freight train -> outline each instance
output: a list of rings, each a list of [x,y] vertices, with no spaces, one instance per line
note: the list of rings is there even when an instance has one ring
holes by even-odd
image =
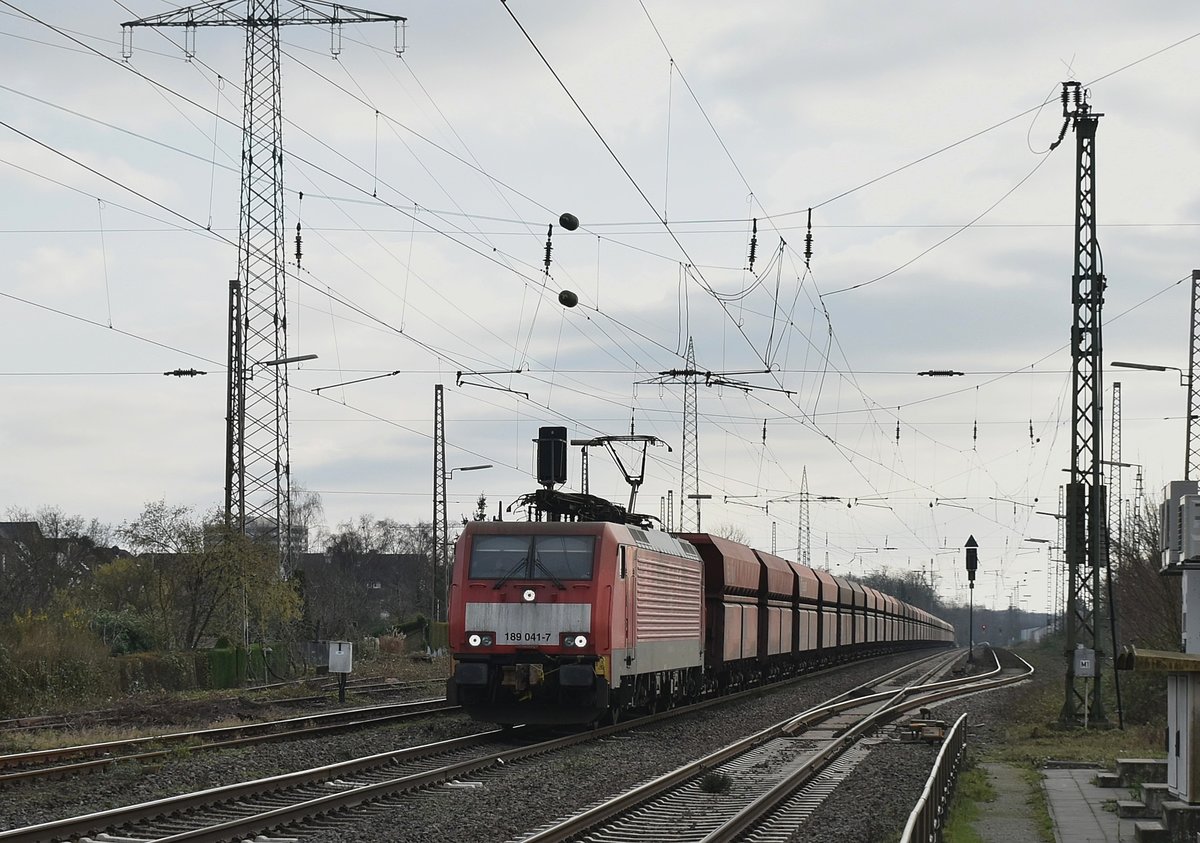
[[[955,631],[947,622],[867,586],[707,533],[670,533],[622,522],[620,517],[609,520],[565,520],[469,523],[458,541],[449,600],[449,635],[455,664],[446,695],[476,719],[501,724],[584,724],[616,720],[625,711],[662,709],[728,691],[785,678],[822,665],[905,649],[952,645]],[[582,496],[566,496],[546,488],[537,493],[556,515],[579,515]]]

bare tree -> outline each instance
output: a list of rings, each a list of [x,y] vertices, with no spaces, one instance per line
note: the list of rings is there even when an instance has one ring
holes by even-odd
[[[745,530],[741,527],[730,523],[723,523],[708,531],[711,534],[739,543],[744,544],[749,544],[749,537]]]
[[[0,525],[0,618],[6,618],[17,612],[45,610],[57,591],[78,587],[88,580],[95,568],[112,558],[113,552],[108,546],[112,537],[112,529],[94,519],[90,522],[79,516],[68,516],[57,507],[42,507],[35,512],[14,508],[6,511],[7,520]]]
[[[307,532],[310,546],[325,547],[326,532],[324,528],[324,517],[323,502],[319,493],[306,489],[300,482],[293,480],[290,486],[291,520],[294,527],[303,527]]]
[[[147,504],[137,519],[121,526],[119,533],[139,555],[136,570],[143,579],[143,599],[153,620],[157,639],[169,649],[193,649],[208,635],[223,634],[240,641],[242,625],[250,620],[265,637],[275,625],[298,615],[298,601],[293,588],[280,579],[275,551],[235,531],[212,525],[221,519],[214,517],[205,528],[188,507],[168,505],[162,500]],[[109,583],[119,581],[118,572],[114,571]]]
[[[364,515],[355,520],[342,523],[330,537],[323,554],[309,553],[301,560],[306,624],[312,637],[348,636],[384,629],[419,613],[428,613],[432,600],[429,590],[432,532],[430,523],[401,524],[393,519]]]
[[[1182,635],[1181,616],[1182,612],[1181,577],[1160,575],[1160,534],[1158,514],[1148,505],[1140,512],[1134,513],[1124,530],[1124,544],[1113,548],[1114,580],[1114,598],[1122,643],[1148,648],[1173,650],[1179,648]]]

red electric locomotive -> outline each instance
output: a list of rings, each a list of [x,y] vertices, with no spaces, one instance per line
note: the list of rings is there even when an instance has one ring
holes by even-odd
[[[450,641],[456,663],[447,696],[478,718],[499,723],[586,723],[628,707],[687,699],[700,693],[704,652],[704,603],[702,562],[694,547],[665,533],[609,522],[469,523],[457,545],[449,613]]]

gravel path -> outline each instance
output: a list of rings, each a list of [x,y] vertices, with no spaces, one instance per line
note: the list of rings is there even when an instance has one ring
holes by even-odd
[[[895,656],[865,665],[857,665],[789,687],[553,755],[515,764],[485,776],[474,786],[433,789],[423,799],[406,799],[402,808],[385,800],[372,813],[325,821],[324,828],[303,832],[302,839],[316,843],[339,841],[441,841],[492,843],[518,838],[590,804],[671,770],[906,661],[906,656]],[[63,781],[29,785],[9,791],[0,802],[0,828],[10,828],[322,764],[394,748],[422,744],[488,728],[461,717],[446,717],[417,723],[315,739],[173,758],[153,768],[124,763],[109,771]],[[924,784],[937,747],[884,741],[868,755],[844,784],[822,805],[794,840],[857,843],[896,837]],[[1005,705],[992,700],[1013,691],[972,697],[953,712]]]

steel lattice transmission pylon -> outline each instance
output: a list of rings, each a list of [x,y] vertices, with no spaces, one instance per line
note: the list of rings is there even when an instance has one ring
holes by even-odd
[[[1065,601],[1066,589],[1065,544],[1065,486],[1059,485],[1058,492],[1056,546],[1059,554],[1055,561],[1055,631],[1065,631]]]
[[[184,27],[186,51],[192,53],[196,27],[238,26],[246,32],[238,276],[231,286],[229,320],[229,370],[227,412],[225,512],[227,527],[276,542],[285,565],[291,555],[290,470],[287,383],[287,331],[281,92],[279,27],[287,25],[329,25],[336,45],[342,24],[393,21],[399,28],[405,17],[379,14],[319,0],[291,1],[282,12],[280,0],[230,0],[198,4],[121,24],[127,34],[134,27]],[[128,58],[132,38],[126,38],[123,47]]]
[[[802,480],[800,494],[798,560],[802,566],[811,567],[811,537],[810,504],[806,465],[802,470]]]
[[[438,620],[438,576],[439,566],[443,573],[448,570],[449,536],[447,506],[447,479],[445,447],[444,400],[443,384],[436,384],[434,398],[434,459],[433,464],[434,482],[433,544],[430,570],[431,620]]]
[[[752,374],[759,372],[723,372],[701,371],[696,368],[693,338],[689,336],[686,355],[686,368],[661,371],[658,377],[636,383],[651,384],[682,383],[684,387],[682,438],[680,516],[679,533],[699,532],[701,528],[701,500],[712,496],[699,494],[698,439],[698,412],[697,389],[699,377],[703,376],[705,386],[727,386],[746,391],[753,389],[771,389],[771,387],[759,387],[745,381],[733,379],[729,376]],[[776,389],[787,394],[792,394],[786,390]],[[764,422],[764,443],[766,435]]]
[[[1110,427],[1109,456],[1106,488],[1108,497],[1108,559],[1111,564],[1113,547],[1120,553],[1123,549],[1124,531],[1123,527],[1124,521],[1121,468],[1126,466],[1122,461],[1121,420],[1121,382],[1113,382],[1110,413]]]
[[[1060,724],[1074,728],[1086,715],[1089,724],[1107,724],[1098,671],[1091,685],[1090,704],[1087,695],[1087,677],[1076,677],[1075,649],[1078,644],[1095,651],[1095,665],[1102,663],[1102,639],[1097,627],[1100,590],[1100,570],[1104,566],[1106,506],[1101,467],[1102,364],[1101,315],[1105,282],[1096,233],[1096,175],[1095,138],[1100,114],[1092,112],[1080,83],[1068,82],[1063,85],[1063,117],[1072,123],[1076,139],[1076,184],[1074,266],[1072,296],[1073,321],[1071,338],[1073,403],[1070,481],[1066,487],[1065,538],[1069,585],[1067,593],[1066,632],[1067,660],[1064,704],[1060,716]]]
[[[682,374],[684,389],[683,424],[681,467],[680,519],[679,532],[697,532],[700,527],[700,499],[695,496],[699,495],[697,374],[695,363],[693,340],[689,337],[686,358],[686,368]]]
[[[1184,480],[1200,479],[1200,395],[1196,388],[1196,378],[1200,371],[1200,270],[1193,270],[1191,290],[1191,329],[1189,341],[1189,366],[1187,376],[1187,404],[1188,408],[1186,452]]]

